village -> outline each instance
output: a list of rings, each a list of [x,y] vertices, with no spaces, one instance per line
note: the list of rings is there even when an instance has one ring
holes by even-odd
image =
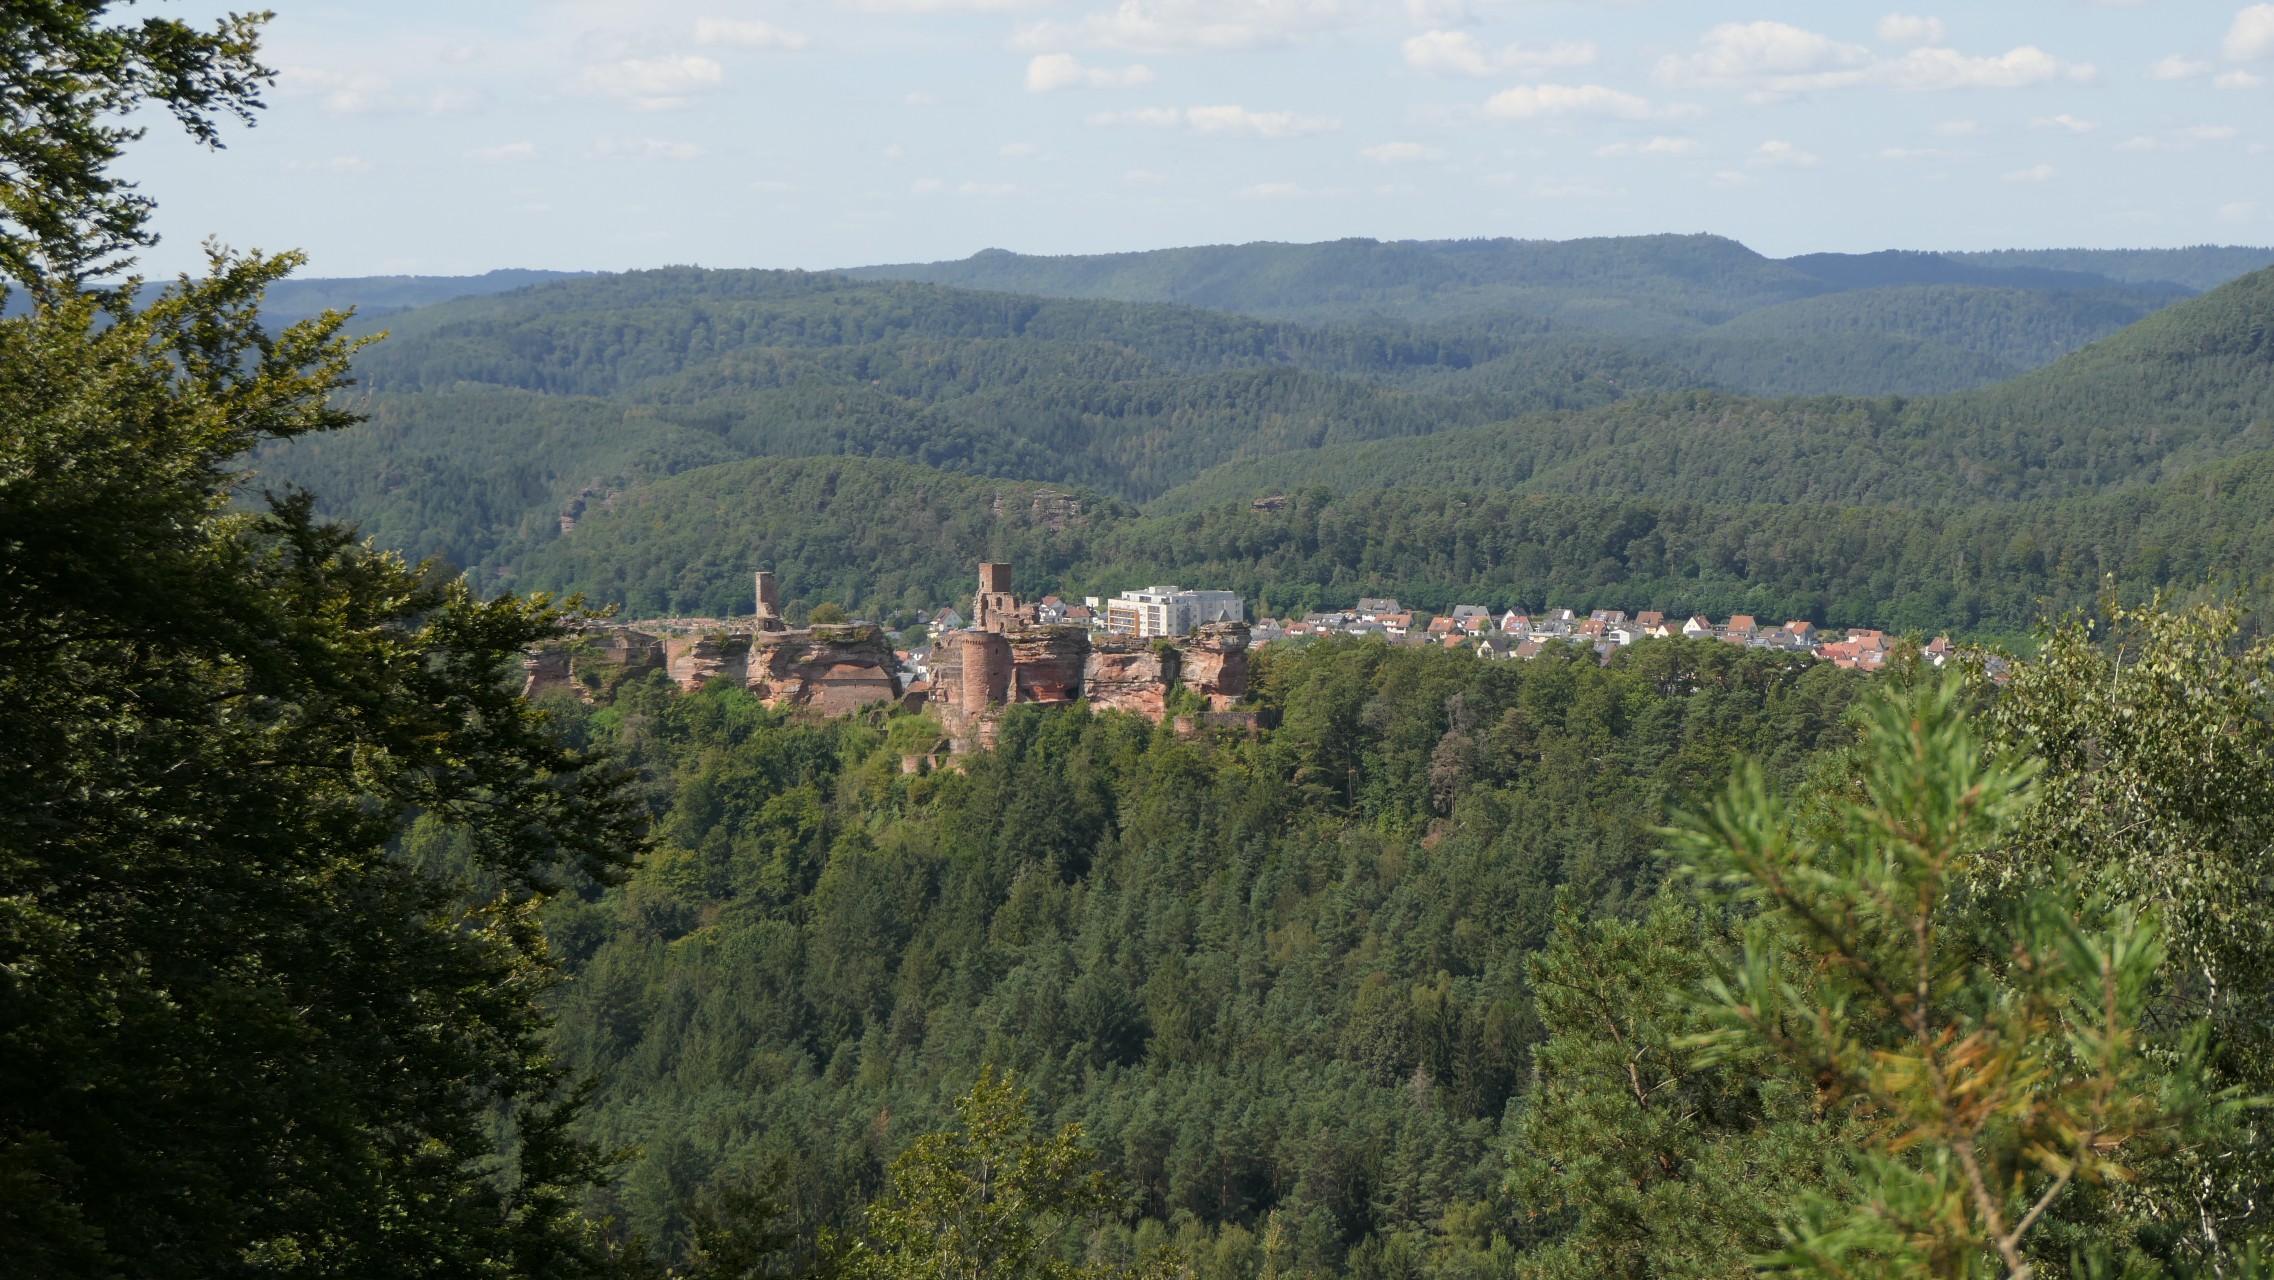
[[[1486,661],[1531,659],[1557,645],[1585,645],[1606,662],[1615,651],[1646,639],[1711,639],[1739,646],[1806,654],[1847,669],[1878,670],[1890,659],[1896,641],[1881,630],[1858,628],[1830,632],[1802,619],[1766,626],[1755,615],[1734,615],[1718,623],[1703,615],[1671,617],[1659,611],[1592,610],[1583,616],[1573,609],[1495,609],[1481,605],[1456,605],[1448,614],[1434,615],[1405,607],[1395,598],[1363,597],[1351,609],[1308,613],[1299,618],[1259,618],[1249,625],[1249,649],[1336,635],[1373,636],[1393,644],[1467,648]],[[1087,597],[1077,604],[1046,594],[1031,608],[1038,624],[1083,626],[1100,633],[1147,637],[1188,635],[1204,625],[1245,622],[1243,602],[1235,592],[1156,585],[1111,598]],[[930,635],[940,637],[969,625],[958,611],[946,607],[929,619]],[[910,679],[929,679],[929,649],[920,645],[900,653]],[[1934,665],[1941,666],[1954,650],[1946,635],[1924,644],[1921,656]]]

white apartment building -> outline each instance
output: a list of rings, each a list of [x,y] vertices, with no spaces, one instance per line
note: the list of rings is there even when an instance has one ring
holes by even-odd
[[[1174,585],[1157,585],[1129,592],[1104,602],[1106,631],[1143,637],[1186,635],[1209,623],[1244,621],[1244,607],[1236,592],[1213,590],[1186,590]]]

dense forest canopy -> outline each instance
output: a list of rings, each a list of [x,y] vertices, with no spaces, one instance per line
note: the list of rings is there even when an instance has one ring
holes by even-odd
[[[150,199],[112,176],[140,113],[168,112],[199,143],[260,108],[262,16],[127,23],[100,1],[8,8],[0,49],[0,756],[0,1257],[29,1277],[956,1280],[1565,1280],[1779,1275],[2262,1280],[2274,1271],[2274,916],[2274,648],[2259,617],[2274,539],[2274,274],[2245,251],[1764,257],[1717,237],[1219,247],[1073,261],[981,254],[953,284],[809,273],[668,271],[547,280],[395,281],[280,287],[300,259],[211,251],[207,271],[158,289],[119,276],[149,242]],[[537,587],[653,611],[728,611],[768,562],[793,605],[888,617],[959,600],[974,559],[1011,559],[1024,594],[1181,577],[1284,611],[1392,592],[1416,602],[1652,606],[1999,634],[2052,617],[2025,654],[1899,645],[1870,675],[1790,651],[1672,638],[1502,662],[1465,648],[1342,637],[1259,649],[1230,711],[1165,676],[1159,714],[996,703],[975,748],[911,696],[828,717],[765,700],[762,686],[611,665],[532,699],[524,665],[595,619]],[[360,345],[345,314],[293,310],[343,297],[402,307],[395,337]],[[1962,387],[2040,362],[2026,375],[1945,396],[1862,395],[1869,377]]]
[[[2262,342],[2274,278],[2262,272],[2160,310],[2033,373],[1981,390],[1940,397],[1760,399],[1712,388],[1702,369],[1741,358],[1762,370],[1824,370],[1922,328],[1961,326],[2016,359],[2084,338],[2083,317],[2117,325],[2138,311],[2120,293],[1904,283],[1830,292],[1754,310],[1701,337],[1663,339],[1659,355],[1538,319],[1466,327],[1320,328],[1173,306],[1023,297],[822,275],[685,270],[571,280],[407,312],[357,367],[365,426],[265,451],[263,477],[306,484],[388,544],[478,568],[490,582],[589,589],[616,600],[604,581],[655,580],[652,565],[587,571],[622,535],[600,531],[622,501],[665,505],[734,483],[705,470],[742,459],[839,456],[914,464],[944,473],[938,492],[980,492],[953,477],[1055,483],[1171,517],[1301,488],[1484,492],[1727,508],[1773,503],[1832,510],[2084,501],[2133,486],[2218,484],[2195,469],[2261,450],[2274,382]],[[1954,624],[2025,625],[2029,600],[2069,597],[2101,572],[2156,580],[2159,553],[2187,573],[2236,570],[2233,556],[2118,543],[2059,560],[2064,581],[2022,584],[1995,607],[1960,606]],[[1319,575],[1322,586],[1412,572],[1414,589],[1473,580],[1535,599],[1574,586],[1574,566],[1537,566],[1523,578],[1422,566],[1396,556]],[[700,510],[671,517],[677,581],[707,575],[700,546],[768,555]],[[1779,570],[1778,597],[1851,590]],[[1866,579],[1898,544],[1881,540],[1837,574]],[[1921,274],[1909,259],[1849,266],[1867,281]],[[1727,559],[1675,575],[1729,579]],[[957,589],[952,573],[924,584],[935,600]],[[803,569],[836,580],[852,567],[828,562]]]

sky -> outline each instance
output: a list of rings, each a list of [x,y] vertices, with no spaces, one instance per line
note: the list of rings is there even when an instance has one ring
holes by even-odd
[[[164,242],[143,260],[158,273],[190,268],[208,236],[238,248],[305,249],[311,275],[464,274],[504,267],[613,270],[668,264],[814,268],[963,257],[988,246],[1055,255],[1259,240],[1541,238],[1708,231],[1769,253],[2274,242],[2274,5],[2190,0],[1980,0],[1910,10],[1827,0],[432,0],[272,1],[266,60],[280,73],[256,127],[230,130],[219,154],[192,147],[156,120],[124,168],[159,204]],[[195,19],[229,6],[157,2],[150,10]]]

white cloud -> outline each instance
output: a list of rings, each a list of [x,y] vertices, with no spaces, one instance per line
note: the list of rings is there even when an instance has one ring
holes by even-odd
[[[2274,3],[2260,3],[2244,8],[2237,12],[2222,44],[2221,53],[2230,61],[2251,61],[2274,56]]]
[[[1005,144],[998,148],[998,155],[1005,157],[1016,158],[1030,157],[1040,153],[1040,148],[1034,144],[1023,142],[1015,142]]]
[[[1401,141],[1381,144],[1361,150],[1359,154],[1366,159],[1379,163],[1398,163],[1443,160],[1446,153],[1439,149],[1412,142]]]
[[[1902,161],[1940,157],[1948,153],[1938,148],[1907,148],[1891,147],[1882,149],[1874,153],[1877,158],[1896,161]]]
[[[2176,131],[2177,136],[2192,141],[2221,141],[2230,140],[2237,136],[2238,130],[2231,126],[2219,125],[2196,125],[2183,128]]]
[[[1025,77],[1026,88],[1031,92],[1047,92],[1075,88],[1109,89],[1130,88],[1150,83],[1157,77],[1142,63],[1120,68],[1084,67],[1073,55],[1062,53],[1038,55],[1029,62]]]
[[[939,101],[937,96],[929,93],[918,91],[911,91],[903,94],[902,101],[904,105],[913,106],[925,106],[936,105]]]
[[[2259,88],[2266,84],[2265,77],[2243,70],[2237,69],[2214,76],[2212,83],[2215,88],[2223,90],[2243,90]]]
[[[968,197],[997,198],[1017,193],[1016,184],[1004,183],[983,183],[972,181],[966,181],[958,185],[958,193]]]
[[[1872,58],[1865,47],[1840,42],[1793,25],[1770,21],[1724,23],[1701,35],[1699,52],[1688,56],[1669,55],[1661,59],[1656,70],[1661,81],[1678,86],[1716,88],[1760,86],[1778,93],[1859,83]]]
[[[1781,140],[1771,140],[1761,143],[1747,161],[1748,165],[1757,168],[1803,168],[1812,167],[1819,163],[1819,157],[1798,148],[1789,142]]]
[[[1133,125],[1167,128],[1185,126],[1195,133],[1207,135],[1238,135],[1279,139],[1339,129],[1341,121],[1333,117],[1305,116],[1291,111],[1257,112],[1233,104],[1176,109],[1158,107],[1092,114],[1085,119],[1091,125]]]
[[[2022,46],[1995,57],[1970,57],[1945,48],[1916,49],[1882,69],[1876,78],[1901,89],[1932,90],[1967,88],[2011,89],[2057,81],[2083,82],[2095,78],[2098,70],[2090,64],[2066,62],[2034,46]]]
[[[2253,203],[2236,201],[2222,204],[2216,212],[2221,220],[2231,223],[2245,223],[2252,220],[2258,207]]]
[[[2176,53],[2160,58],[2150,65],[2146,74],[2152,79],[2163,81],[2174,81],[2194,78],[2205,74],[2212,69],[2209,63],[2191,59]]]
[[[909,185],[912,194],[931,194],[936,193],[944,189],[945,185],[941,180],[932,178],[917,179]]]
[[[805,34],[785,30],[762,21],[716,18],[701,18],[695,24],[695,37],[698,43],[746,48],[794,51],[805,48],[810,41]]]
[[[1982,132],[1979,122],[1972,120],[1950,120],[1938,124],[1933,131],[1940,136],[1952,137],[1973,136]]]
[[[2062,113],[2054,116],[2033,118],[2029,123],[2029,128],[2041,130],[2063,131],[2075,134],[2082,134],[2092,132],[2100,128],[2099,123],[2083,119],[2067,113]]]
[[[1946,27],[1939,18],[1893,13],[1882,17],[1877,24],[1876,33],[1880,42],[1903,47],[1913,47],[1941,44],[1946,38]]]
[[[1531,44],[1520,42],[1492,51],[1474,37],[1464,32],[1433,30],[1407,39],[1402,46],[1406,65],[1428,74],[1452,74],[1482,77],[1505,71],[1575,67],[1593,64],[1599,54],[1594,44],[1587,42],[1560,41]]]
[[[525,140],[497,145],[475,148],[465,153],[467,159],[492,162],[532,158],[536,149],[532,143]]]
[[[1678,86],[1746,90],[1759,99],[1872,84],[1908,90],[1938,90],[1968,88],[2017,88],[2059,80],[2086,81],[2098,74],[2091,64],[2066,62],[2034,46],[2020,46],[1998,56],[1975,57],[1944,47],[1917,47],[1893,58],[1875,58],[1869,50],[1783,22],[1723,23],[1702,35],[1698,53],[1662,57],[1655,72],[1662,82]]]
[[[1297,184],[1285,182],[1264,182],[1250,185],[1242,189],[1239,194],[1242,199],[1265,199],[1295,197],[1306,194],[1305,190]]]
[[[1119,0],[1112,8],[1095,11],[1074,22],[1045,21],[1023,28],[1014,35],[1014,47],[1036,51],[1056,47],[1115,49],[1141,53],[1234,51],[1278,46],[1345,26],[1368,9],[1358,0]]]
[[[1694,139],[1664,136],[1658,136],[1641,143],[1615,143],[1596,148],[1593,154],[1599,157],[1612,158],[1633,155],[1655,157],[1678,156],[1696,151],[1699,145]]]
[[[715,60],[697,55],[668,55],[645,58],[624,58],[585,68],[581,83],[588,90],[627,101],[640,110],[660,110],[686,106],[690,94],[712,90],[724,83],[724,68]]]
[[[2002,180],[2011,183],[2041,183],[2049,181],[2057,174],[2052,164],[2042,162],[2031,167],[2009,171],[2002,175]]]
[[[607,158],[657,159],[688,161],[700,158],[705,152],[701,146],[691,143],[651,138],[627,139],[612,137],[604,137],[596,141],[594,149],[597,154]]]
[[[1599,84],[1569,85],[1543,84],[1514,86],[1494,95],[1485,102],[1485,114],[1496,118],[1524,120],[1573,116],[1639,119],[1668,114],[1641,97]]]
[[[1123,180],[1126,184],[1137,185],[1158,185],[1168,181],[1163,175],[1142,169],[1134,169],[1124,173]]]

